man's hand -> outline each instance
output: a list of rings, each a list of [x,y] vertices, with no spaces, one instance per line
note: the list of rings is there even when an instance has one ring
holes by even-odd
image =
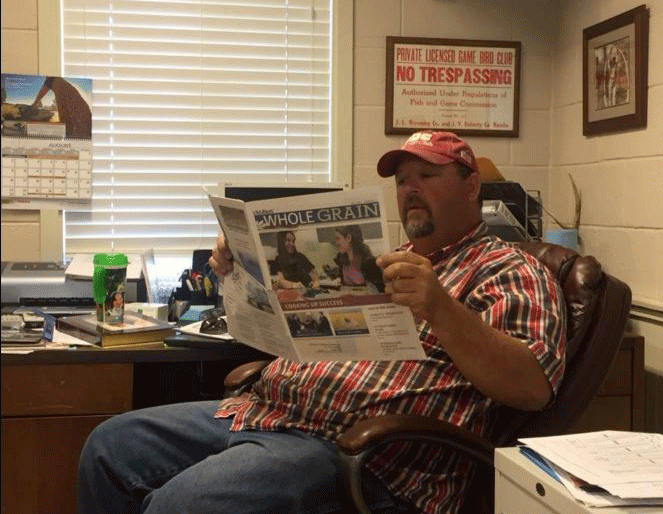
[[[216,244],[216,247],[212,250],[212,254],[208,261],[214,273],[223,281],[224,277],[233,270],[233,257],[230,250],[225,243],[225,239],[222,233],[219,233]]]
[[[382,269],[387,291],[391,291],[391,298],[394,303],[409,307],[417,320],[425,320],[432,324],[436,314],[451,300],[448,294],[441,285],[431,263],[427,258],[412,252],[393,252],[379,256],[376,262]]]
[[[552,389],[541,367],[532,353],[524,342],[494,328],[483,321],[478,315],[450,296],[440,284],[429,260],[413,252],[395,252],[380,256],[376,261],[383,270],[385,284],[391,285],[393,303],[409,307],[417,319],[427,321],[433,334],[463,375],[483,394],[497,401],[522,410],[538,410],[545,406],[552,394]]]

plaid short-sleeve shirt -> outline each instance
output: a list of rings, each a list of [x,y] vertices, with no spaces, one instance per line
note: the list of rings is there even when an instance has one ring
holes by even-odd
[[[427,359],[418,361],[293,362],[279,357],[269,364],[250,393],[221,401],[216,417],[234,417],[231,429],[281,430],[297,429],[333,440],[360,419],[381,415],[403,413],[434,416],[483,435],[488,428],[493,401],[480,393],[459,371],[427,324],[423,322],[419,325],[420,337]],[[485,235],[485,224],[481,224],[460,241],[427,256],[431,261],[442,285],[450,295],[478,314],[488,324],[521,340],[534,353],[555,392],[563,374],[565,350],[565,315],[563,298],[558,284],[547,270],[533,257],[494,237]],[[415,505],[427,514],[455,513],[459,508],[471,474],[471,463],[463,457],[432,445],[419,443],[391,443],[368,463],[369,469],[383,481],[394,495]],[[405,244],[401,250],[411,251],[411,245]]]

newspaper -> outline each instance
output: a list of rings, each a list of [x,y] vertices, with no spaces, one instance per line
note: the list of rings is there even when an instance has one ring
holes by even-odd
[[[382,187],[365,188],[284,198],[246,202],[222,197],[220,193],[207,189],[208,195],[234,260],[234,269],[223,283],[223,301],[227,316],[228,332],[238,340],[257,349],[295,361],[402,360],[417,360],[425,358],[412,313],[408,308],[394,304],[379,281],[370,282],[355,269],[339,266],[336,261],[342,246],[339,230],[354,225],[373,256],[388,252],[388,240]],[[300,262],[298,279],[287,278],[283,267]]]

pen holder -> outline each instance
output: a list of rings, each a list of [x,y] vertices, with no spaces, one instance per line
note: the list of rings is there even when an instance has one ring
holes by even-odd
[[[190,293],[190,301],[189,299],[191,305],[205,305],[210,303],[209,299],[204,291],[194,291]]]
[[[218,281],[210,270],[206,271],[202,274],[186,269],[181,275],[179,281],[179,285],[172,291],[169,301],[169,321],[176,321],[179,316],[177,305],[182,305],[186,304],[187,308],[191,305],[204,305],[217,306],[218,298]]]

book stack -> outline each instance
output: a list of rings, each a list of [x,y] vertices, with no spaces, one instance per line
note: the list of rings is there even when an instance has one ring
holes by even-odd
[[[168,323],[146,315],[131,311],[125,311],[123,323],[114,325],[98,322],[94,314],[60,317],[57,322],[57,328],[62,332],[106,348],[149,347],[161,346],[164,338],[175,333],[174,328]]]

